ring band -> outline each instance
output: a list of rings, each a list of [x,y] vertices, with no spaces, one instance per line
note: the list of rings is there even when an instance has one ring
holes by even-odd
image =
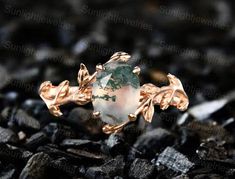
[[[96,70],[91,76],[84,64],[80,64],[80,68],[77,80],[79,84],[78,86],[69,86],[69,81],[67,80],[63,81],[57,86],[52,85],[51,81],[46,81],[41,84],[39,90],[39,94],[40,96],[46,104],[51,114],[55,116],[62,116],[59,106],[71,102],[73,102],[79,105],[84,105],[92,101],[94,109],[101,109],[94,111],[93,115],[100,118],[107,124],[102,128],[104,133],[108,134],[121,131],[123,127],[131,121],[135,121],[138,114],[143,115],[144,120],[151,123],[154,113],[154,105],[160,105],[161,110],[166,110],[170,105],[175,107],[182,111],[186,110],[189,104],[188,96],[185,92],[181,82],[178,78],[171,74],[167,75],[169,82],[169,86],[158,87],[150,83],[145,84],[140,87],[138,77],[141,68],[137,67],[133,68],[129,65],[127,63],[131,56],[124,52],[117,52],[111,56],[109,61],[102,65],[100,64],[96,66]]]

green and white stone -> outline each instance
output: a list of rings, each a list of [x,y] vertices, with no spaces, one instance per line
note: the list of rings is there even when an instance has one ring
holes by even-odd
[[[133,68],[126,63],[122,62],[111,62],[104,65],[104,70],[97,73],[96,82],[93,83],[92,98],[93,105],[94,107],[94,111],[99,111],[101,116],[102,121],[108,124],[114,125],[118,125],[129,120],[128,117],[129,114],[133,114],[137,110],[139,102],[140,92],[140,84],[138,76],[132,72]]]

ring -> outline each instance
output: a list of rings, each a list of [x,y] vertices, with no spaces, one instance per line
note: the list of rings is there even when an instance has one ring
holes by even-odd
[[[185,92],[181,82],[178,78],[171,74],[166,75],[169,81],[169,86],[158,87],[150,83],[140,86],[140,82],[139,78],[140,70],[139,66],[133,68],[127,63],[131,56],[124,52],[117,52],[112,55],[109,61],[104,64],[99,64],[96,66],[96,70],[91,76],[84,64],[80,64],[80,68],[77,79],[79,86],[69,86],[69,81],[67,80],[63,81],[57,86],[52,85],[51,81],[46,81],[41,84],[39,90],[39,94],[40,96],[46,104],[51,114],[55,116],[61,116],[62,114],[59,107],[69,102],[73,102],[79,105],[84,105],[90,102],[92,102],[94,109],[93,115],[107,124],[102,128],[104,133],[108,134],[112,133],[119,132],[123,129],[123,127],[131,121],[135,121],[138,115],[141,114],[146,122],[151,122],[154,114],[154,105],[160,105],[161,110],[166,110],[170,105],[175,107],[182,111],[186,110],[189,104],[188,96]]]

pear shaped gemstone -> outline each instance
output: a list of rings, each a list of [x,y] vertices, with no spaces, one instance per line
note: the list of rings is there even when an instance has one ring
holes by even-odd
[[[140,90],[140,84],[139,80],[138,75],[134,74],[131,66],[126,63],[122,62],[110,62],[104,65],[104,70],[98,72],[96,78],[96,82],[93,83],[92,96],[92,102],[94,107],[94,111],[100,111],[101,120],[108,124],[114,125],[118,125],[129,120],[128,117],[129,114],[133,114],[137,109],[139,104]]]

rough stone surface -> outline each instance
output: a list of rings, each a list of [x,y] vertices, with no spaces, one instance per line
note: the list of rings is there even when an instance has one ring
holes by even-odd
[[[189,169],[193,167],[194,165],[194,163],[190,162],[187,157],[186,157],[182,154],[177,151],[173,148],[171,147],[167,147],[159,156],[157,160],[157,164],[161,164],[166,166],[171,169],[177,172],[180,172],[185,173],[189,171]]]
[[[93,179],[99,178],[100,179],[104,179],[108,178],[106,174],[104,173],[100,167],[90,167],[86,172],[85,176],[88,178]]]
[[[7,166],[5,170],[1,170],[0,174],[0,178],[3,179],[11,179],[15,178],[16,169],[11,165],[10,165],[8,166]]]
[[[170,132],[162,128],[158,128],[142,134],[135,143],[133,148],[137,149],[133,151],[134,153],[139,152],[143,155],[150,158],[155,157],[153,156],[163,148],[170,145],[173,145],[175,137],[174,139],[174,137]]]
[[[36,133],[26,140],[25,144],[28,148],[32,148],[33,149],[43,144],[48,141],[49,141],[49,140],[44,132],[40,132]]]
[[[125,165],[124,161],[123,156],[118,156],[115,158],[110,160],[101,166],[103,172],[104,171],[109,177],[113,177],[118,175],[122,176],[123,174],[124,169]]]
[[[149,161],[145,159],[141,159],[137,158],[138,159],[135,159],[131,166],[129,171],[129,175],[131,178],[146,179],[151,177],[151,176],[154,172],[154,165],[152,165],[152,164],[148,162]]]
[[[36,154],[31,157],[22,171],[19,178],[22,179],[42,179],[45,174],[46,165],[47,166],[48,166],[51,159],[50,158],[47,154],[41,152]]]
[[[17,143],[19,139],[18,138],[16,134],[11,130],[9,129],[7,129],[0,127],[0,142],[6,143],[7,142],[13,143]]]
[[[20,109],[18,110],[17,111],[14,117],[17,123],[20,127],[31,129],[38,130],[40,129],[40,124],[36,119],[29,115],[24,111]]]

